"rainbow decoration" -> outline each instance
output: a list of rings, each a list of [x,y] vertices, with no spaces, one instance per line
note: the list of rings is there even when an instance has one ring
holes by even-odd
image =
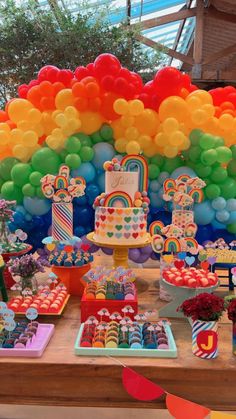
[[[195,237],[197,231],[197,227],[196,223],[191,223],[187,224],[184,230],[184,234],[186,238],[191,238]]]
[[[176,189],[171,187],[172,188],[168,188],[166,191],[166,195],[172,197],[173,197],[176,192]]]
[[[147,191],[148,187],[148,165],[146,161],[142,156],[138,155],[126,155],[121,161],[121,167],[125,168],[128,172],[134,166],[138,166],[139,178],[139,190],[140,192]]]
[[[64,177],[67,179],[69,179],[69,175],[70,171],[69,167],[65,165],[62,165],[59,170],[59,175],[63,176]]]
[[[180,175],[177,179],[178,184],[180,182],[186,183],[191,177],[190,176],[186,174],[184,174]]]
[[[154,221],[150,224],[149,228],[149,232],[151,236],[153,236],[159,234],[164,226],[163,222],[161,221]]]
[[[192,237],[186,237],[182,239],[186,242],[186,243],[189,248],[199,249],[198,248],[198,242]]]
[[[54,201],[57,202],[71,202],[72,198],[70,194],[67,190],[63,189],[61,189],[57,190],[54,194]]]
[[[52,206],[52,237],[54,241],[62,241],[71,240],[73,236],[73,208],[72,203],[53,203]]]
[[[163,188],[165,193],[168,193],[166,192],[170,189],[174,189],[176,192],[176,183],[174,179],[170,178],[169,178],[165,180],[163,184]]]
[[[115,191],[107,195],[104,201],[104,207],[121,207],[125,208],[132,207],[133,204],[132,203],[131,197],[126,193],[121,191]]]
[[[74,182],[76,185],[80,185],[81,184],[86,185],[85,179],[83,177],[79,176],[74,178]]]
[[[210,321],[206,322],[199,320],[193,321],[192,330],[192,351],[195,356],[206,359],[212,359],[218,356],[218,323],[214,321]]]
[[[158,253],[162,253],[164,249],[164,240],[162,236],[158,234],[154,234],[152,237],[152,247],[154,251],[154,252]]]
[[[56,177],[54,181],[54,188],[57,189],[67,189],[68,187],[68,182],[67,178],[61,175],[60,175],[56,176]]]
[[[204,196],[203,193],[202,189],[198,188],[195,188],[189,191],[189,197],[190,195],[193,199],[195,203],[199,203],[202,202]]]
[[[164,251],[166,252],[173,253],[177,253],[181,251],[181,246],[180,242],[177,238],[171,237],[169,238],[167,238],[164,243]]]

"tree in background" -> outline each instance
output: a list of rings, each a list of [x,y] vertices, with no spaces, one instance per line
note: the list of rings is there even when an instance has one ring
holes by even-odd
[[[145,80],[150,80],[162,57],[162,52],[145,49],[136,39],[137,31],[126,23],[116,26],[110,26],[105,12],[95,15],[84,9],[74,17],[68,12],[62,11],[58,6],[53,10],[49,9],[45,11],[40,8],[35,1],[17,5],[14,0],[9,0],[1,3],[0,10],[0,52],[1,56],[0,65],[0,104],[5,102],[16,95],[17,85],[31,81],[43,65],[52,64],[61,68],[68,68],[73,70],[79,65],[86,65],[91,62],[100,54],[106,52],[112,53],[117,56],[124,66],[132,70],[140,73]]]

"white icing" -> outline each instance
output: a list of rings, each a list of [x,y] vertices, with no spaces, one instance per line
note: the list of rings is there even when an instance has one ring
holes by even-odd
[[[112,172],[106,171],[105,174],[105,193],[108,194],[117,191],[121,191],[127,193],[131,198],[133,202],[135,193],[139,190],[139,176],[138,172],[128,172],[110,171]]]

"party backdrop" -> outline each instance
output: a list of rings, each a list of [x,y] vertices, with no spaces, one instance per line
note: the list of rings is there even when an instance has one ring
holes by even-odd
[[[149,164],[149,194],[151,202],[148,221],[161,220],[166,224],[170,223],[171,204],[163,201],[163,182],[168,177],[175,178],[184,173],[202,178],[206,183],[204,190],[204,201],[194,207],[195,219],[198,226],[197,240],[201,243],[208,239],[214,240],[222,236],[227,241],[235,238],[236,230],[236,88],[229,86],[208,91],[200,90],[191,83],[190,77],[174,68],[168,67],[159,70],[152,81],[144,84],[139,75],[124,68],[116,57],[110,54],[101,54],[94,62],[73,71],[48,65],[40,70],[36,79],[18,87],[19,98],[11,99],[0,113],[0,188],[3,199],[17,199],[17,209],[11,229],[21,228],[26,231],[35,250],[42,246],[41,240],[48,235],[51,224],[51,202],[43,197],[39,180],[47,173],[56,174],[61,164],[66,163],[70,168],[73,176],[83,176],[87,182],[86,195],[74,201],[75,235],[83,237],[93,229],[94,213],[92,205],[95,197],[104,191],[104,176],[103,163],[116,155],[119,159],[125,154],[143,154]],[[156,258],[151,246],[141,250],[131,249],[130,258],[141,263],[151,257]]]

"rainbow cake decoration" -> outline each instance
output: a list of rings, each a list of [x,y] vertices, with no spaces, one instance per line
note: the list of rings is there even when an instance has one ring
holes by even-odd
[[[105,177],[105,192],[98,196],[94,201],[95,217],[95,228],[94,239],[99,243],[111,243],[115,244],[124,242],[125,244],[144,243],[147,239],[147,214],[149,210],[150,201],[147,195],[148,181],[148,166],[146,160],[141,156],[133,155],[129,155],[124,157],[121,161],[115,158],[104,163]]]
[[[73,198],[82,196],[84,193],[86,185],[85,181],[82,177],[70,178],[69,166],[61,165],[58,176],[50,175],[44,176],[41,180],[43,194],[44,194],[46,198],[53,200],[52,207],[52,237],[49,237],[43,240],[43,243],[48,243],[59,242],[66,243],[78,238],[73,237],[73,206],[72,202]]]

